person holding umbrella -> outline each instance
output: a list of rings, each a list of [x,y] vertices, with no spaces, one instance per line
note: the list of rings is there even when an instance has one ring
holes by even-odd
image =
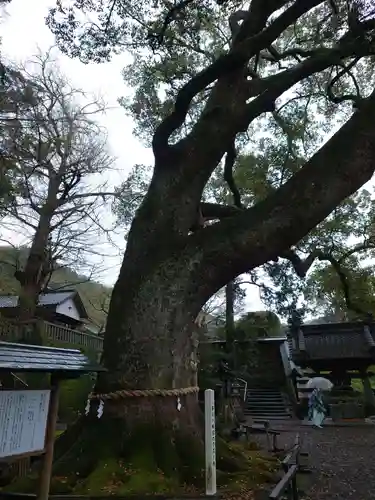
[[[317,428],[321,428],[327,413],[327,410],[323,400],[323,391],[327,391],[332,389],[333,385],[329,380],[323,377],[313,377],[306,385],[306,387],[313,389],[309,399],[308,419],[312,422],[313,426]]]

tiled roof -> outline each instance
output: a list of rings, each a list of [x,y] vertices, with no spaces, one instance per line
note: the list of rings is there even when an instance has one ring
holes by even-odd
[[[46,294],[40,294],[39,299],[38,305],[42,306],[57,305],[74,296],[76,292],[74,291],[63,291],[59,292],[50,292]],[[17,306],[18,296],[0,296],[0,308],[12,308]]]
[[[16,307],[18,299],[18,297],[16,296],[0,296],[0,308],[9,308]]]
[[[76,292],[72,291],[61,291],[59,292],[50,292],[46,294],[41,294],[39,298],[39,305],[56,305],[60,304],[66,300],[70,298],[73,298]]]
[[[83,373],[105,371],[99,364],[91,362],[88,357],[78,350],[47,347],[41,346],[2,342],[0,340],[0,371],[9,371],[20,372],[24,371],[37,372],[48,372]]]
[[[293,348],[293,340],[289,335],[288,344],[293,357],[304,351],[309,359],[319,360],[336,359],[371,359],[373,356],[371,342],[371,338],[375,343],[375,324],[369,328],[370,339],[367,341],[364,333],[364,324],[361,322],[354,322],[350,323],[338,323],[316,324],[303,325],[301,328],[302,336],[305,349]]]

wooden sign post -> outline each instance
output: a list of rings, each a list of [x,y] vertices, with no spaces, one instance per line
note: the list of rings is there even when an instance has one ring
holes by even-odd
[[[2,461],[10,459],[13,460],[24,457],[44,453],[45,447],[45,437],[50,397],[50,390],[2,390],[0,393],[0,460]]]
[[[214,390],[208,388],[205,392],[205,441],[206,475],[206,495],[216,495],[217,490],[216,481],[216,438],[215,419],[216,421],[215,412],[215,395]]]
[[[56,424],[58,415],[59,393],[59,381],[57,378],[51,377],[51,392],[47,425],[46,431],[45,450],[40,478],[39,490],[37,500],[48,500],[52,470],[54,447],[56,428]]]
[[[30,456],[43,455],[43,461],[39,487],[38,500],[48,500],[50,481],[52,469],[53,455],[56,426],[58,411],[59,387],[59,380],[52,378],[52,390],[24,390],[0,391],[0,460],[14,460]]]
[[[52,469],[56,426],[58,413],[59,387],[61,380],[80,376],[84,373],[106,371],[100,365],[91,362],[84,354],[77,350],[54,348],[32,345],[14,344],[0,341],[0,383],[1,375],[6,376],[15,372],[51,373],[51,387],[47,390],[8,390],[0,386],[0,461],[10,462],[17,459],[38,455],[43,455],[38,495],[36,500],[48,500]]]

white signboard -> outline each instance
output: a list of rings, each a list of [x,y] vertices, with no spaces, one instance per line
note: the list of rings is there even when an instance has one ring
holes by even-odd
[[[217,491],[216,478],[216,441],[215,418],[215,395],[214,390],[208,388],[205,392],[205,450],[206,464],[206,495],[216,495]]]
[[[31,453],[44,450],[45,444],[45,438],[50,395],[50,390],[26,390],[24,391],[0,391],[0,458],[9,457],[26,453]]]

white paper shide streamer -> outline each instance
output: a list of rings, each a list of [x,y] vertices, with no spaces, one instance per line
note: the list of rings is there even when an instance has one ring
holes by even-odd
[[[97,412],[97,418],[101,418],[103,414],[104,408],[104,402],[105,401],[101,400],[100,401]],[[91,400],[89,399],[88,398],[85,409],[85,415],[87,416],[89,414],[91,406]]]

